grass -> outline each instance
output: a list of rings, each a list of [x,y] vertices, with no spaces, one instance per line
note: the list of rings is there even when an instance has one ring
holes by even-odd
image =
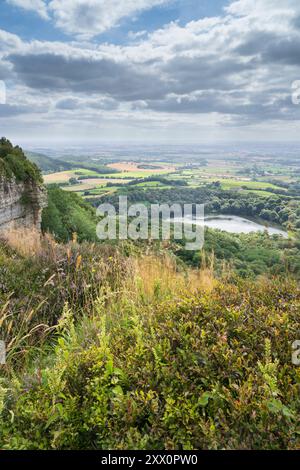
[[[179,269],[175,260],[166,253],[159,257],[153,254],[142,258],[139,257],[134,259],[133,263],[135,275],[134,282],[134,286],[130,286],[130,291],[133,287],[135,295],[140,294],[144,301],[151,302],[158,298],[164,299],[168,298],[171,299],[175,297],[195,293],[200,289],[206,292],[211,292],[216,284],[216,281],[213,274],[213,269],[210,267],[206,267],[200,270],[193,270]]]
[[[2,421],[0,428],[0,446],[4,449],[226,449],[298,448],[297,417],[300,407],[298,390],[300,378],[298,371],[291,363],[290,346],[298,334],[300,299],[299,286],[287,277],[270,279],[261,276],[259,283],[240,279],[224,266],[218,279],[214,276],[214,254],[208,259],[203,255],[199,268],[189,269],[167,253],[168,241],[162,246],[139,246],[126,243],[116,246],[93,243],[78,244],[76,235],[68,244],[58,244],[50,237],[34,238],[34,233],[10,233],[6,245],[0,244],[0,323],[7,347],[7,365],[1,369],[0,406]]]
[[[258,190],[260,189],[262,190],[270,188],[275,189],[282,189],[271,183],[255,181],[253,181],[237,180],[233,179],[218,179],[217,181],[220,181],[221,184],[223,189],[231,189],[236,188],[245,187],[248,189]],[[206,181],[211,182],[212,182],[217,180],[211,179],[210,179]]]
[[[124,275],[113,273],[114,269],[128,269],[122,261],[114,262],[115,256],[119,256],[118,250],[108,246],[104,247],[91,244],[79,245],[75,234],[72,241],[66,244],[57,244],[49,234],[42,237],[38,233],[16,230],[9,233],[5,242],[0,242],[0,304],[3,308],[1,320],[1,338],[6,340],[8,357],[17,356],[17,362],[8,363],[8,367],[13,366],[19,369],[27,362],[27,352],[44,343],[44,333],[54,327],[62,313],[62,306],[66,303],[78,313],[83,308],[89,308],[91,300],[99,296],[103,285],[102,280],[109,283],[111,278],[111,288],[115,288]],[[42,325],[43,332],[39,330],[38,325]],[[27,341],[27,334],[30,334],[30,341]],[[27,324],[27,329],[24,334],[24,329]]]
[[[297,338],[300,302],[299,288],[293,281],[260,278],[260,284],[237,279],[230,281],[226,272],[219,281],[212,275],[213,261],[199,270],[184,270],[163,251],[156,253],[150,251],[142,257],[132,251],[125,257],[113,249],[90,245],[77,246],[76,239],[70,244],[62,246],[54,245],[49,259],[37,257],[31,262],[50,267],[44,286],[31,309],[24,305],[23,315],[14,316],[13,304],[9,295],[0,315],[6,336],[15,340],[9,348],[8,363],[2,371],[0,390],[0,411],[2,419],[0,430],[0,445],[2,449],[144,449],[148,450],[231,449],[298,449],[300,444],[296,421],[300,409],[299,392],[300,371],[291,364],[290,345]],[[50,329],[41,322],[40,312],[48,296],[49,286],[59,299],[60,309]],[[70,293],[63,303],[59,293],[62,289]],[[85,294],[80,303],[78,294],[84,287]]]
[[[7,244],[13,249],[17,251],[20,255],[25,256],[33,256],[40,255],[42,251],[41,235],[39,231],[35,228],[31,228],[15,229],[12,228],[3,235]]]

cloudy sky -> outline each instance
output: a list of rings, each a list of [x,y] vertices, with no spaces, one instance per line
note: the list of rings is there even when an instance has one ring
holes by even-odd
[[[227,141],[298,141],[300,134],[300,106],[292,103],[292,83],[300,78],[300,0],[6,0],[0,0],[0,78],[6,85],[7,97],[6,104],[0,104],[0,133],[16,141],[43,141],[51,143],[66,141],[208,142]]]

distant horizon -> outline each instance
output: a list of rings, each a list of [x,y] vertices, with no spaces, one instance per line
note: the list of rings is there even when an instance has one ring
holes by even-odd
[[[139,141],[113,140],[115,141],[97,140],[77,141],[59,140],[51,141],[29,141],[23,140],[24,144],[28,146],[35,147],[53,148],[59,145],[69,147],[79,148],[82,146],[88,146],[92,147],[99,146],[132,146],[138,147],[142,146],[149,147],[161,147],[166,146],[170,147],[193,146],[201,146],[209,148],[225,146],[230,147],[238,146],[245,147],[271,147],[280,145],[284,146],[288,145],[295,146],[299,146],[300,151],[300,141],[258,141],[254,142],[248,141],[217,141],[213,142],[183,141]],[[19,142],[23,142],[21,138]]]
[[[156,147],[162,147],[166,146],[170,147],[195,146],[202,146],[208,148],[219,147],[224,146],[228,148],[237,146],[242,147],[262,147],[275,147],[282,146],[286,147],[287,145],[294,146],[298,146],[300,151],[300,140],[256,141],[241,141],[237,140],[225,141],[217,140],[212,142],[208,141],[181,141],[171,140],[161,141],[157,140],[149,141],[145,140],[141,141],[133,140],[100,140],[96,139],[78,140],[50,139],[52,140],[26,139],[16,138],[5,135],[1,135],[9,140],[14,144],[26,147],[39,148],[54,148],[58,146],[60,147],[75,148],[86,147],[109,146]]]
[[[275,144],[274,142],[230,142],[200,143],[152,142],[111,142],[105,141],[101,142],[97,141],[93,142],[90,141],[76,144],[68,142],[50,143],[42,145],[33,143],[24,145],[19,142],[13,142],[14,144],[22,146],[25,152],[41,153],[54,158],[72,154],[77,155],[108,156],[121,158],[120,157],[123,152],[123,160],[131,159],[143,158],[150,161],[155,158],[156,160],[160,157],[167,157],[172,151],[174,155],[182,154],[182,156],[188,163],[189,157],[197,156],[207,158],[214,155],[226,158],[226,156],[231,157],[235,154],[243,158],[259,155],[269,157],[280,158],[280,156],[295,158],[300,160],[300,142],[279,142]]]

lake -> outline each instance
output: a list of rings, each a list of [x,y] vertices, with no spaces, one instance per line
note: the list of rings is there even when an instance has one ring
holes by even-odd
[[[233,215],[211,215],[205,217],[205,226],[213,229],[217,229],[225,231],[230,233],[234,233],[239,234],[243,233],[264,232],[266,229],[270,235],[280,235],[284,237],[284,238],[288,238],[288,234],[284,231],[274,227],[267,227],[263,225],[245,218]],[[194,224],[198,222],[189,218],[184,219]],[[175,219],[175,221],[180,221],[179,219]]]
[[[267,230],[270,235],[281,235],[286,238],[288,238],[288,233],[280,229],[272,227],[266,227],[266,226],[242,217],[230,215],[213,215],[205,217],[205,226],[212,228],[223,230],[232,233],[241,233],[262,232]]]

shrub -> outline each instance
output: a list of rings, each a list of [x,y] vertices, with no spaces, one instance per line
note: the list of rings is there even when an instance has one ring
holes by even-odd
[[[72,239],[73,233],[76,232],[80,242],[85,241],[97,241],[96,230],[96,224],[97,222],[95,209],[76,194],[64,191],[54,184],[48,188],[48,206],[43,210],[42,219],[42,231],[49,232],[54,235],[57,241],[63,242],[67,242]]]
[[[189,280],[180,294],[175,287],[173,296],[164,296],[164,286],[158,291],[153,282],[153,297],[141,295],[140,275],[122,291],[103,290],[101,296],[90,305],[79,324],[71,308],[66,306],[58,326],[55,344],[46,357],[39,357],[34,363],[30,375],[19,379],[17,388],[5,392],[1,444],[2,448],[17,449],[219,449],[297,449],[300,443],[296,425],[300,407],[299,392],[299,369],[292,365],[290,348],[298,333],[300,298],[299,288],[293,282],[271,281],[263,280],[260,285],[238,279],[233,283],[217,281],[212,289],[189,293]]]
[[[41,184],[43,180],[40,171],[36,165],[28,160],[20,147],[18,146],[13,147],[10,141],[4,138],[0,139],[0,175],[4,176],[10,180],[13,176],[19,182],[24,182],[33,181]]]

